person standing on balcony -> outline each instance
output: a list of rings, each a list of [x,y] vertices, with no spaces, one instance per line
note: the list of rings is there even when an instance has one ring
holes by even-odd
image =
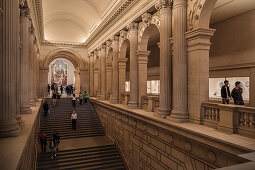
[[[74,110],[71,116],[72,125],[72,129],[76,130],[77,116],[77,115],[75,111]]]
[[[229,86],[229,81],[227,80],[224,81],[224,86],[222,86],[221,91],[222,103],[225,104],[229,104],[229,100],[231,97],[229,88],[228,84]]]
[[[235,88],[232,90],[231,95],[234,100],[234,104],[237,105],[244,105],[244,102],[242,97],[243,89],[241,87],[241,82],[239,81],[238,80],[235,84]]]

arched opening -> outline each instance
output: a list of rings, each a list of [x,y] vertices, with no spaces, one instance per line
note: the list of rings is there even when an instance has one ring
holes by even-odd
[[[254,75],[255,66],[249,63],[255,63],[255,59],[254,55],[255,49],[254,47],[255,39],[254,31],[255,27],[253,23],[255,19],[255,2],[239,0],[233,1],[217,1],[215,5],[212,10],[212,13],[210,19],[210,27],[216,30],[214,34],[211,39],[211,45],[209,53],[209,100],[220,103],[223,102],[221,94],[221,89],[224,84],[224,80],[229,80],[229,85],[230,93],[235,87],[235,82],[240,81],[243,92],[242,95],[245,105],[250,106],[255,106],[255,94],[250,90],[255,88],[253,79],[255,78]],[[229,103],[235,103],[231,98]],[[235,7],[238,6],[238,9]]]
[[[49,65],[48,80],[48,86],[49,86],[51,90],[48,93],[49,95],[53,93],[52,92],[53,88],[56,88],[58,92],[58,93],[65,94],[70,94],[74,92],[75,90],[75,68],[72,62],[69,60],[65,58],[57,58],[53,60],[52,60]],[[69,89],[70,87],[70,91]]]

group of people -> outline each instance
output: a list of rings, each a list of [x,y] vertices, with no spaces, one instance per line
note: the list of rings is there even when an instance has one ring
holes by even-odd
[[[244,101],[242,96],[243,90],[241,87],[241,82],[239,81],[238,80],[235,84],[235,89],[234,87],[231,93],[230,92],[229,85],[229,81],[227,80],[224,81],[224,86],[222,86],[221,91],[222,103],[225,104],[229,104],[230,99],[233,98],[235,106],[236,105],[244,105]]]
[[[83,94],[80,92],[79,95],[79,100],[78,98],[80,105],[82,105],[84,100],[84,104],[87,104],[88,96],[88,94],[85,90]],[[76,102],[77,100],[75,94],[73,94],[72,101],[73,107],[76,107]]]
[[[73,84],[66,86],[66,91],[67,95],[70,95],[74,93],[75,89],[75,86],[74,88]]]
[[[60,138],[58,133],[55,130],[53,134],[49,139],[48,141],[47,138],[47,134],[43,131],[41,131],[41,134],[39,136],[39,141],[41,146],[41,150],[42,152],[46,152],[46,147],[49,141],[49,148],[51,152],[51,158],[54,159],[52,158],[56,157],[56,153],[58,150],[58,146],[60,142]]]

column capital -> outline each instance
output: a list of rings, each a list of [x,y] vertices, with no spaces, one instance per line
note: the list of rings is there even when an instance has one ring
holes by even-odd
[[[94,57],[98,55],[98,50],[94,50],[93,55],[94,53]]]
[[[104,44],[102,44],[101,49],[101,51],[106,50],[106,45]]]
[[[121,63],[126,63],[128,60],[128,58],[118,58],[118,62]]]
[[[149,55],[151,51],[148,51],[138,50],[137,53],[138,56],[149,56]]]
[[[138,23],[136,22],[132,22],[127,25],[127,29],[130,31],[131,30],[137,30],[138,28]]]
[[[19,6],[20,8],[24,8],[25,6],[25,0],[19,0]]]
[[[111,37],[111,41],[114,42],[119,40],[119,36],[115,35]]]
[[[156,9],[159,10],[170,8],[172,8],[173,0],[159,0],[159,1],[155,6]]]
[[[34,29],[31,18],[29,21],[29,32],[30,34],[34,34]]]
[[[147,64],[148,62],[148,57],[150,53],[150,51],[139,51],[141,50],[137,51],[138,60],[138,64]]]
[[[174,0],[173,3],[173,8],[182,7],[188,6],[187,5],[187,0]]]
[[[152,18],[152,14],[147,12],[143,14],[142,15],[142,22],[148,25],[150,25]]]
[[[121,30],[120,33],[120,38],[121,38],[125,39],[127,36],[127,31],[123,30]]]
[[[21,17],[30,18],[30,9],[28,7],[24,7],[20,9],[20,13]]]

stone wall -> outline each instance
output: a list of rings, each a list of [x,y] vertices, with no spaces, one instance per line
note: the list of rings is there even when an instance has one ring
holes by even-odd
[[[40,126],[40,118],[41,106],[40,108],[34,122],[33,123],[31,130],[31,132],[27,140],[21,156],[19,162],[17,169],[18,170],[34,170],[36,166],[36,162],[37,156],[36,158],[37,152],[36,147],[38,140],[38,134]]]
[[[95,100],[92,101],[101,120],[106,132],[106,135],[113,141],[116,139],[120,145],[122,151],[127,159],[130,169],[169,169],[206,170],[242,163],[248,161],[237,156],[239,154],[246,153],[249,151],[235,146],[221,143],[202,135],[196,134],[191,131],[172,126],[167,125],[159,119],[151,118],[137,114],[127,109],[122,108],[117,105],[113,105]]]

